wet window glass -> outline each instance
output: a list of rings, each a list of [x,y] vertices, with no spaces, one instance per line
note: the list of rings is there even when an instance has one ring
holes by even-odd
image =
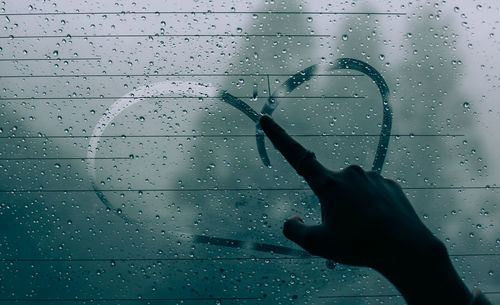
[[[308,224],[321,222],[319,199],[273,146],[256,123],[262,112],[270,115],[330,169],[342,169],[354,163],[399,182],[424,224],[446,244],[455,268],[470,289],[480,287],[493,302],[500,302],[500,218],[499,199],[500,163],[498,125],[500,6],[496,1],[394,1],[390,2],[274,1],[69,1],[0,1],[0,271],[0,304],[243,304],[404,304],[404,299],[389,281],[372,269],[332,263],[308,253],[282,235],[283,223],[289,216],[300,215]]]

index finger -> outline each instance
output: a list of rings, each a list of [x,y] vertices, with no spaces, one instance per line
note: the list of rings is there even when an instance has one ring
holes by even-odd
[[[312,188],[319,186],[326,182],[327,174],[327,170],[320,162],[316,160],[314,153],[309,151],[296,141],[268,115],[263,115],[260,120],[260,125],[273,144],[281,153],[297,172],[299,175],[303,176]]]

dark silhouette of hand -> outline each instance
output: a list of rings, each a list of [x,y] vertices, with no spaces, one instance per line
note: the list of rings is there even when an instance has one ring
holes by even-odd
[[[430,304],[428,295],[421,290],[426,287],[432,295],[442,296],[438,304],[468,304],[471,295],[456,273],[451,264],[444,244],[430,232],[417,215],[409,201],[398,184],[372,171],[367,172],[358,166],[352,165],[340,171],[329,170],[316,160],[315,156],[292,138],[269,116],[263,115],[260,120],[261,127],[272,142],[292,166],[306,181],[319,199],[321,204],[322,223],[314,225],[306,224],[297,215],[288,219],[284,225],[284,235],[312,254],[324,257],[344,264],[373,267],[387,277],[403,294],[410,304]]]
[[[358,166],[352,165],[341,171],[331,171],[320,164],[314,156],[292,138],[268,116],[262,116],[261,126],[275,146],[289,162],[306,180],[321,202],[322,224],[316,225],[305,224],[298,216],[291,217],[284,225],[284,235],[311,253],[346,264],[372,267],[379,269],[396,258],[406,257],[417,249],[432,247],[439,242],[420,220],[399,185],[393,181],[384,178],[376,172],[366,172]]]

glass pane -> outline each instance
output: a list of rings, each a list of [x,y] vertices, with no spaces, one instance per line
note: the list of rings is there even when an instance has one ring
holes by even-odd
[[[281,235],[284,220],[298,214],[309,224],[320,222],[320,205],[314,194],[267,139],[256,137],[255,114],[274,108],[273,117],[332,170],[355,164],[380,170],[384,176],[400,183],[424,223],[446,244],[459,273],[469,288],[479,287],[496,301],[500,292],[499,164],[499,139],[495,136],[500,108],[495,100],[500,93],[498,2],[388,2],[361,1],[336,5],[327,1],[188,1],[109,2],[68,0],[36,2],[0,2],[2,33],[0,37],[0,227],[3,233],[0,242],[0,303],[35,304],[41,303],[146,304],[405,304],[398,291],[381,275],[370,269],[338,264],[332,268],[324,259],[311,256]],[[380,92],[382,78],[390,92],[386,106]],[[254,111],[241,111],[229,103],[240,100]],[[377,150],[380,141],[388,141],[387,152]],[[390,120],[392,129],[382,128]]]

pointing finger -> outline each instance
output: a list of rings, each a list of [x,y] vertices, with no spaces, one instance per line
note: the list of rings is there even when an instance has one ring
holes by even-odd
[[[314,189],[319,187],[325,183],[327,178],[327,169],[322,166],[320,162],[316,160],[314,153],[309,151],[287,134],[285,130],[278,125],[269,115],[263,115],[260,120],[261,127],[274,145],[298,173],[300,175],[304,177],[311,187]]]

